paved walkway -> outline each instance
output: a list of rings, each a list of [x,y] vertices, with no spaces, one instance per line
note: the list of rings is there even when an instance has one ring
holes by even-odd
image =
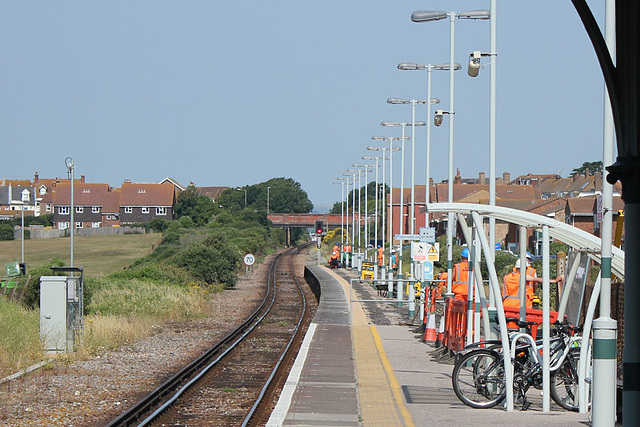
[[[349,282],[330,269],[314,266],[310,269],[322,284],[322,296],[320,308],[290,377],[269,425],[321,426],[347,426],[352,425],[375,426],[468,426],[491,425],[528,426],[534,425],[555,426],[589,426],[588,415],[568,412],[553,404],[551,413],[543,413],[540,392],[532,388],[527,395],[532,404],[527,411],[507,412],[501,408],[479,410],[468,407],[460,402],[454,394],[451,384],[452,365],[436,362],[431,356],[432,347],[422,342],[409,326],[370,325],[359,303],[353,304],[353,315],[350,321],[348,301]]]

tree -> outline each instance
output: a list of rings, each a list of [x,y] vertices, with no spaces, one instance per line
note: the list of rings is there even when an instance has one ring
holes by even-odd
[[[179,194],[176,203],[174,211],[179,219],[180,217],[187,216],[191,218],[196,226],[201,226],[207,224],[209,220],[216,210],[216,208],[212,200],[205,195],[199,194],[195,186],[190,185],[187,189]]]
[[[219,204],[225,208],[235,212],[245,208],[245,195],[244,191],[246,190],[246,208],[259,212],[266,212],[267,206],[267,195],[269,199],[269,212],[288,213],[310,213],[313,209],[313,204],[309,199],[307,193],[301,188],[301,184],[290,178],[273,178],[268,181],[253,185],[242,187],[239,192],[237,188],[231,188],[224,191],[218,199]]]
[[[596,162],[584,162],[581,167],[573,169],[570,175],[572,177],[576,175],[580,175],[591,176],[598,172],[603,172],[603,164],[601,160]]]

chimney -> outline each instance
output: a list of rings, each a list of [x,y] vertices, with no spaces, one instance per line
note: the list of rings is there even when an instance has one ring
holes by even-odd
[[[34,184],[37,184],[39,180],[39,175],[37,171],[36,171],[34,175]]]
[[[594,185],[594,189],[597,190],[602,190],[603,186],[602,179],[602,171],[601,173],[600,171],[595,173]]]
[[[83,174],[81,174],[81,178],[80,179],[82,183],[85,183],[85,175]]]
[[[506,172],[503,172],[503,181],[507,184],[511,181],[510,178],[510,173]]]
[[[461,184],[461,175],[459,173],[455,176],[454,183],[455,184]]]
[[[481,185],[485,185],[486,183],[485,174],[484,172],[480,172],[479,175],[479,184]]]

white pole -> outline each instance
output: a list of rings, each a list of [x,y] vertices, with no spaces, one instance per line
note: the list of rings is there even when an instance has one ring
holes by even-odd
[[[400,195],[399,234],[404,234],[406,229],[405,230],[404,211],[404,191],[405,187],[404,183],[405,171],[405,134],[406,123],[402,121],[402,137],[401,154],[402,158],[401,165],[401,176]],[[403,267],[402,250],[403,242],[404,241],[400,240],[400,253],[398,254],[399,262],[399,273],[398,278],[401,279],[403,278]]]
[[[368,247],[368,242],[369,236],[368,231],[368,170],[369,169],[365,168],[365,194],[364,213],[365,217],[364,226],[364,236],[365,234],[364,243],[364,247],[365,259],[369,260],[367,256],[368,255],[367,251]]]
[[[379,164],[378,162],[379,158],[377,157],[375,158],[376,164],[376,172],[375,183],[376,181],[375,190],[375,212],[374,216],[375,220],[374,235],[374,262],[375,278],[377,278],[377,262],[375,262],[376,253],[378,240],[378,195],[379,191],[378,176],[378,172]]]
[[[427,107],[426,132],[426,173],[425,196],[425,208],[429,204],[430,196],[430,159],[431,137],[431,109],[432,89],[431,89],[433,65],[429,64],[427,66],[427,101],[428,99]],[[425,210],[425,227],[429,227],[429,213]]]
[[[489,188],[489,202],[491,206],[495,206],[496,202],[496,111],[496,104],[497,96],[496,97],[497,84],[497,0],[491,0],[490,13],[491,20],[490,23],[490,116],[490,147]],[[492,249],[489,255],[495,260],[495,217],[489,217],[489,243]],[[495,302],[493,299],[493,294],[489,294],[489,303],[490,307],[495,307]]]
[[[454,90],[454,75],[455,29],[455,20],[456,16],[455,12],[449,12],[450,22],[450,70],[449,99],[450,103],[449,110],[449,160],[448,183],[448,202],[453,203],[453,183],[454,153],[453,149],[454,141],[454,123],[455,113]],[[447,282],[447,294],[452,294],[452,271],[453,265],[452,258],[453,244],[454,224],[453,213],[449,212],[447,215],[448,219],[447,224],[447,269],[448,273]]]
[[[412,108],[412,125],[411,158],[411,210],[409,218],[410,222],[410,233],[415,235],[415,223],[414,219],[415,215],[415,129],[416,125],[415,116],[415,112],[417,100],[411,100]],[[415,278],[415,264],[412,259],[410,273],[411,278]],[[410,313],[412,313],[412,307],[414,299],[413,295],[409,295],[410,305]],[[430,104],[431,100],[429,98],[426,104]]]
[[[601,234],[601,279],[600,302],[600,317],[593,322],[593,369],[592,394],[593,398],[592,409],[592,426],[615,426],[616,414],[617,322],[611,316],[611,277],[613,194],[613,186],[606,181],[607,171],[603,169],[602,180],[603,217],[600,226]],[[611,106],[607,90],[605,84],[603,136],[603,165],[608,166],[614,162],[614,129]],[[606,0],[605,7],[605,37],[610,54],[615,64],[615,0]],[[586,399],[580,399],[580,412],[586,412]]]
[[[549,226],[544,224],[542,228],[543,276],[543,365],[543,412],[550,412],[550,323],[549,319],[550,313],[550,283],[549,258],[550,254],[549,235]],[[521,273],[526,270],[521,268]]]

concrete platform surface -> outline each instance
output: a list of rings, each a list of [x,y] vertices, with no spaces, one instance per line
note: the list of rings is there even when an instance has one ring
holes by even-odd
[[[347,279],[356,274],[343,271],[339,274],[328,268],[313,266],[311,270],[322,285],[322,298],[318,313],[309,331],[281,397],[268,425],[305,426],[453,426],[457,427],[487,425],[506,426],[590,426],[589,415],[569,412],[552,403],[551,413],[543,413],[541,391],[530,389],[527,396],[532,404],[527,411],[508,412],[500,407],[489,409],[474,409],[465,405],[456,397],[451,384],[452,364],[440,363],[432,357],[433,347],[423,343],[414,326],[398,325],[373,325],[369,323],[371,307],[367,307],[366,314],[359,303],[353,303],[350,317],[348,295],[350,286]]]

